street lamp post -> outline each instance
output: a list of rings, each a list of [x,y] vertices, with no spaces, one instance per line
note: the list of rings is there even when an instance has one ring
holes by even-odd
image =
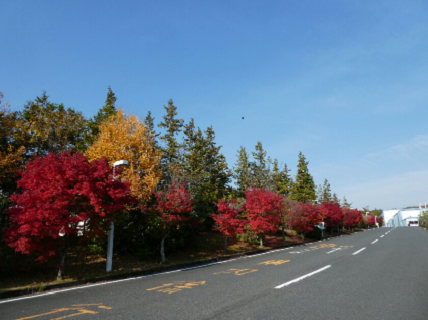
[[[110,225],[110,230],[108,240],[107,258],[106,265],[106,270],[107,272],[111,272],[112,268],[113,246],[114,234],[114,224],[112,221]],[[124,160],[119,160],[121,161],[116,161],[113,165],[113,180],[115,180],[116,179],[115,170],[117,166],[124,165],[128,165],[128,161]]]

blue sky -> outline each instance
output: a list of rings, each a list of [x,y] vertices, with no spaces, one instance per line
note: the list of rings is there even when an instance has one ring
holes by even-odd
[[[2,20],[0,32],[0,90],[14,110],[20,110],[26,102],[46,91],[52,101],[80,111],[87,117],[92,117],[104,103],[109,85],[118,97],[117,106],[142,118],[151,110],[157,124],[164,114],[163,106],[172,98],[180,115],[187,123],[192,117],[201,129],[213,125],[217,139],[230,166],[235,163],[238,148],[241,144],[251,151],[260,140],[269,155],[288,165],[295,175],[299,151],[309,160],[309,169],[318,185],[327,178],[340,198],[344,196],[357,207],[367,206],[386,209],[428,202],[428,129],[428,2],[424,0],[393,1],[312,1],[301,0],[261,1],[26,1],[0,1]]]

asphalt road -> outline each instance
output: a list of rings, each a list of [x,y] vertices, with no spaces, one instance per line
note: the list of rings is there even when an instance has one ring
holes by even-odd
[[[428,319],[428,232],[420,228],[403,227],[394,229],[382,228],[340,237],[304,246],[295,247],[191,269],[176,271],[157,275],[44,293],[39,295],[0,301],[0,319],[63,319],[72,318],[76,320],[109,319],[323,319]]]

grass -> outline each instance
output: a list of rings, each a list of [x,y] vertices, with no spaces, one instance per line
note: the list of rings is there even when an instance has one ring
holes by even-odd
[[[189,246],[173,252],[166,252],[167,262],[163,265],[160,261],[160,256],[155,258],[142,260],[130,255],[113,255],[113,271],[109,273],[105,272],[106,264],[105,256],[91,254],[87,246],[74,247],[67,256],[64,270],[65,274],[64,280],[60,281],[56,280],[58,268],[58,259],[54,259],[42,264],[34,262],[34,257],[15,253],[11,253],[6,257],[0,257],[0,292],[15,289],[29,289],[34,292],[44,290],[47,285],[65,283],[78,280],[91,279],[109,275],[119,274],[145,270],[206,259],[224,257],[224,239],[218,232],[206,232],[193,238]],[[243,253],[260,249],[258,245],[251,245],[247,243],[238,241],[229,245],[228,250],[228,255]],[[269,249],[279,246],[283,246],[281,234],[279,234],[275,236],[266,236],[264,249]],[[302,243],[301,237],[291,230],[287,230],[286,245]]]

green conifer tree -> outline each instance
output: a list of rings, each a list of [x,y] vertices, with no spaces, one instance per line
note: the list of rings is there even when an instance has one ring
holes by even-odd
[[[340,201],[336,193],[333,193],[332,200],[330,201],[334,201],[332,202],[336,203],[340,204]]]
[[[267,152],[264,150],[261,142],[258,142],[255,147],[255,152],[252,153],[254,160],[250,166],[252,170],[252,180],[254,187],[261,189],[266,188],[270,181],[270,163],[271,161],[269,157],[267,157]]]
[[[271,176],[271,184],[270,182],[271,187],[268,189],[275,192],[279,195],[283,195],[288,196],[292,181],[291,177],[289,175],[289,170],[286,164],[284,165],[284,169],[281,171],[279,171],[278,161],[276,158],[273,162],[273,166]]]
[[[185,134],[183,161],[181,167],[185,173],[190,192],[194,201],[194,207],[196,212],[200,218],[205,219],[217,210],[216,203],[227,196],[228,190],[227,185],[230,181],[231,174],[227,166],[225,158],[220,152],[221,146],[216,146],[215,139],[215,133],[212,127],[208,127],[204,132],[199,128],[195,128],[194,121],[192,118],[189,124],[185,125],[184,136]]]
[[[247,153],[245,148],[241,146],[239,150],[238,149],[237,161],[233,170],[234,174],[233,176],[236,180],[237,190],[238,196],[243,197],[245,192],[251,185],[251,172],[249,154]]]
[[[298,169],[295,180],[292,187],[290,191],[290,198],[299,202],[304,203],[309,202],[313,202],[316,198],[315,189],[315,185],[313,179],[308,170],[308,162],[306,162],[306,159],[300,151],[299,156]]]
[[[329,202],[332,201],[332,198],[330,185],[327,179],[325,179],[324,184],[322,190],[322,194],[321,203]]]
[[[160,140],[164,142],[165,146],[164,145],[163,151],[166,157],[167,162],[171,164],[175,163],[175,164],[179,163],[180,159],[180,152],[182,148],[182,144],[178,143],[176,137],[182,129],[184,121],[183,119],[176,119],[177,114],[176,109],[177,110],[171,98],[168,102],[168,106],[163,106],[167,114],[163,118],[163,122],[159,123],[157,126],[166,130],[166,132],[164,135],[160,136]]]
[[[341,207],[351,208],[352,203],[348,203],[346,198],[344,195],[341,205],[343,206]]]
[[[107,121],[109,117],[116,114],[117,112],[115,105],[117,99],[114,93],[109,85],[106,101],[104,105],[93,118],[88,120],[86,124],[86,129],[84,135],[83,143],[80,144],[78,148],[81,152],[85,152],[88,147],[94,143],[98,136],[100,132],[99,126],[102,122]]]

